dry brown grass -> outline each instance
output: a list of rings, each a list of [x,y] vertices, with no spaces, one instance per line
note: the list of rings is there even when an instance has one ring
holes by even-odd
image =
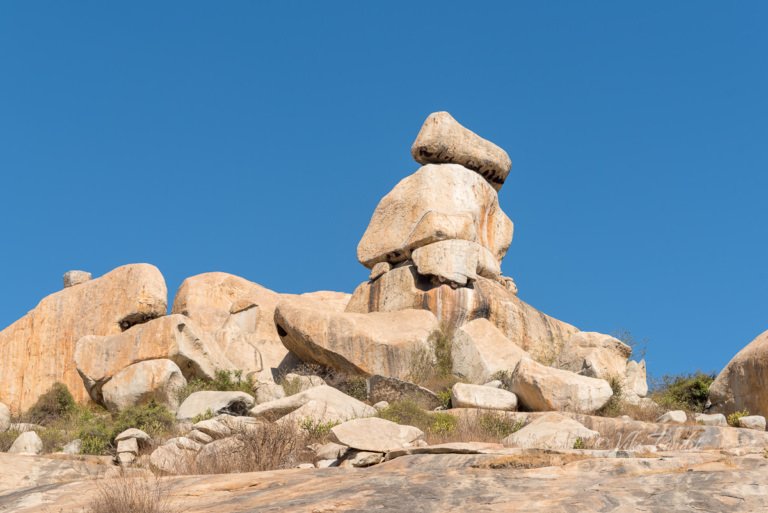
[[[312,455],[306,447],[310,439],[310,434],[300,427],[290,423],[266,423],[254,427],[243,433],[207,444],[204,448],[182,473],[189,474],[215,474],[251,472],[292,468],[303,461],[311,461]]]
[[[167,488],[161,478],[149,475],[127,475],[123,474],[117,477],[95,480],[96,488],[96,495],[85,510],[89,513],[177,513],[181,510],[171,507]]]

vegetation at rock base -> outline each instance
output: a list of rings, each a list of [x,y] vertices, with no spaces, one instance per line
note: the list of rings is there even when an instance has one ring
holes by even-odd
[[[29,409],[23,417],[23,421],[35,424],[44,425],[51,423],[73,411],[77,407],[74,399],[67,387],[62,383],[58,382],[53,384],[49,390],[39,397],[35,404]]]
[[[209,380],[198,378],[194,378],[188,381],[187,385],[179,390],[177,396],[179,403],[183,402],[187,397],[193,393],[201,391],[241,391],[252,395],[254,383],[250,376],[243,377],[243,370],[216,370],[213,380]]]
[[[14,429],[10,429],[0,433],[0,452],[7,452],[11,447],[16,438],[22,433]]]
[[[650,397],[663,408],[669,410],[683,410],[689,412],[703,412],[708,399],[709,388],[715,378],[715,374],[698,371],[692,374],[672,375],[666,375],[661,378],[660,382],[656,383]]]
[[[452,373],[453,363],[452,351],[453,335],[453,328],[442,322],[438,334],[430,342],[430,349],[415,352],[411,357],[409,373],[406,380],[424,387],[436,393],[445,407],[450,405],[450,390],[452,386],[461,380]]]
[[[302,376],[316,376],[322,378],[326,384],[356,399],[364,402],[367,401],[367,383],[365,377],[342,372],[322,365],[311,363],[303,363],[292,370],[291,373]],[[287,378],[287,375],[283,375],[277,382],[283,386],[285,393],[289,396],[300,392],[301,384],[299,380],[295,378],[291,379]]]
[[[729,425],[735,427],[739,427],[739,420],[743,417],[749,416],[750,412],[747,409],[739,411],[734,412],[727,416],[727,421]]]
[[[170,507],[169,498],[166,487],[161,478],[144,475],[139,476],[121,475],[115,478],[95,481],[96,491],[95,497],[91,500],[86,511],[90,513],[178,513],[179,510]]]

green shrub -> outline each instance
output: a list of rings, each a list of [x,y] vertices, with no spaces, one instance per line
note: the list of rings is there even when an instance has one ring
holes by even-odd
[[[0,433],[0,452],[7,452],[11,447],[13,443],[16,439],[21,433],[20,431],[10,429]]]
[[[716,377],[713,373],[708,374],[700,372],[691,374],[674,376],[668,375],[662,377],[661,382],[655,386],[651,398],[662,407],[669,409],[679,409],[694,412],[702,412],[708,400],[709,387]]]
[[[64,416],[73,411],[76,405],[74,399],[65,384],[58,382],[53,384],[49,390],[39,397],[35,404],[28,410],[24,416],[24,420],[31,423],[43,425],[47,425]]]
[[[430,423],[427,427],[426,431],[432,434],[445,436],[449,435],[455,431],[459,422],[456,417],[448,413],[437,412],[428,415],[431,416]]]
[[[451,396],[452,398],[451,390],[447,388],[443,389],[438,391],[437,390],[436,395],[439,400],[442,407],[448,409],[451,405]]]
[[[145,432],[153,438],[169,432],[175,426],[175,417],[164,405],[158,404],[153,400],[148,403],[131,407],[119,413],[115,420],[112,439],[125,430],[131,428],[136,428]]]
[[[216,370],[213,380],[207,380],[198,378],[194,378],[188,381],[187,385],[179,390],[177,397],[181,404],[190,394],[200,391],[242,391],[253,395],[253,379],[249,376],[244,379],[242,370],[237,370],[233,371],[227,370]]]
[[[523,419],[515,421],[506,415],[499,413],[483,412],[478,419],[478,425],[480,429],[485,435],[493,438],[502,439],[519,430],[526,425]]]
[[[573,449],[585,449],[586,444],[585,443],[582,437],[577,437],[573,445]]]
[[[339,424],[339,422],[331,421],[323,422],[308,416],[299,423],[299,427],[304,430],[307,436],[307,443],[311,443],[324,442],[329,434],[331,429],[335,426]]]
[[[421,408],[415,401],[406,399],[406,400],[395,401],[379,412],[379,417],[399,424],[414,426],[429,434],[441,435],[445,435],[449,434],[456,429],[457,423],[456,417],[448,413],[440,412],[429,412]]]
[[[739,419],[750,415],[749,411],[745,409],[741,411],[737,411],[727,416],[727,420],[728,424],[734,427],[739,427]]]
[[[595,413],[597,416],[610,417],[617,417],[624,414],[623,385],[621,379],[614,376],[608,379],[609,384],[613,392],[613,394],[606,404]]]
[[[502,383],[501,388],[508,391],[512,392],[512,372],[507,370],[501,370],[503,371],[498,371],[491,376],[491,380],[497,380]]]

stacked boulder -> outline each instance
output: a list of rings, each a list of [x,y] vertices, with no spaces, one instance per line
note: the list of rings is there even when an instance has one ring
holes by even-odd
[[[519,299],[514,281],[501,273],[501,262],[512,241],[513,223],[500,207],[498,193],[511,170],[511,161],[505,150],[467,130],[445,111],[429,115],[411,148],[412,156],[424,166],[404,179],[380,201],[356,250],[359,262],[371,270],[369,279],[356,288],[344,310],[320,310],[300,299],[284,299],[275,308],[276,329],[284,345],[301,360],[366,377],[378,375],[407,380],[413,375],[413,363],[448,337],[453,360],[451,372],[469,383],[484,384],[500,373],[511,375],[511,389],[522,407],[533,410],[595,411],[614,395],[609,380],[621,383],[625,398],[636,403],[647,394],[644,362],[629,362],[630,348],[615,338],[597,333],[580,332],[577,328],[543,314]],[[485,402],[493,392],[456,390],[455,403]],[[513,400],[496,398],[512,410]]]

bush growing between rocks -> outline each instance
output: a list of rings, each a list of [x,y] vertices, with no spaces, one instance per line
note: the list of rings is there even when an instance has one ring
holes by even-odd
[[[418,351],[412,356],[407,380],[431,390],[436,393],[445,407],[450,405],[450,389],[455,383],[459,382],[459,378],[453,374],[452,344],[454,335],[452,326],[442,323],[437,337],[431,341],[431,346],[429,350]]]
[[[714,373],[705,373],[699,371],[695,373],[686,375],[666,375],[661,378],[661,382],[654,387],[651,398],[664,409],[671,410],[679,409],[689,412],[699,413],[703,411],[708,399],[709,388],[715,377]]]
[[[306,418],[299,423],[299,425],[307,439],[306,443],[319,443],[327,441],[328,436],[332,428],[339,424],[339,422],[331,421],[323,422],[319,420],[311,418]]]
[[[749,411],[745,409],[741,411],[737,411],[727,416],[727,421],[728,425],[735,427],[739,427],[739,419],[750,415]]]
[[[216,370],[214,380],[207,380],[198,378],[194,378],[188,381],[187,385],[179,389],[177,397],[180,405],[190,394],[201,391],[241,391],[252,395],[254,383],[250,376],[244,378],[242,370],[231,371],[229,370]]]
[[[66,415],[71,412],[77,407],[73,397],[67,387],[62,383],[58,382],[53,384],[51,388],[39,398],[35,403],[23,416],[24,421],[35,424],[43,425],[47,425]]]
[[[318,364],[310,363],[303,363],[291,371],[292,373],[304,376],[317,376],[321,378],[330,386],[356,399],[364,402],[367,401],[367,382],[366,377],[344,373]],[[293,380],[287,379],[284,374],[278,381],[283,387],[287,396],[293,395],[301,391],[299,380]]]
[[[7,452],[11,447],[13,443],[16,439],[22,432],[12,429],[8,430],[0,433],[0,452]]]

